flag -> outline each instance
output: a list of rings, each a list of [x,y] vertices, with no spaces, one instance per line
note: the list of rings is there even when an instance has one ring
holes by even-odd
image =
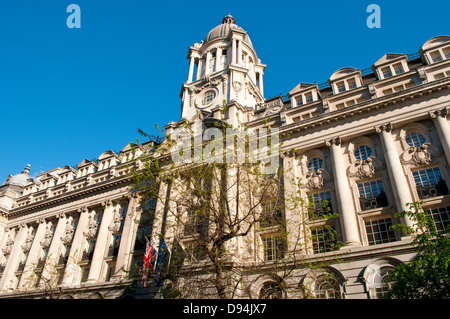
[[[170,252],[165,242],[164,238],[161,238],[161,239],[158,252],[157,261],[155,267],[155,283],[158,284],[161,279],[163,275],[163,271],[167,268],[170,255]]]
[[[156,252],[153,246],[147,238],[145,238],[146,240],[146,245],[144,255],[144,260],[142,272],[143,274],[142,280],[144,283],[144,287],[146,287],[147,283],[148,274],[149,270],[153,271],[153,264],[155,260],[156,256]]]

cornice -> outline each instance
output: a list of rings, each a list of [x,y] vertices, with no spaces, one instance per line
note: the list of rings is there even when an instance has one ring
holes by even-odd
[[[422,98],[426,93],[427,95],[444,90],[450,89],[450,81],[449,77],[444,79],[431,82],[397,92],[392,94],[369,100],[340,109],[329,112],[323,113],[317,116],[298,122],[279,127],[280,136],[283,137],[289,134],[301,132],[328,124],[333,123],[353,117],[360,114],[373,112],[381,108],[395,107],[399,103],[418,98]]]
[[[25,206],[15,208],[10,210],[6,217],[11,218],[15,218],[20,216],[31,212],[58,204],[61,204],[72,201],[76,199],[84,196],[102,192],[102,191],[130,182],[131,177],[126,175],[114,178],[92,185],[79,189],[71,191],[66,193],[42,200],[42,201],[31,203]]]

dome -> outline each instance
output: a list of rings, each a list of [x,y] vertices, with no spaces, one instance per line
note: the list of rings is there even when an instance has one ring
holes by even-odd
[[[245,32],[245,30],[239,26],[235,24],[235,19],[229,14],[225,17],[224,17],[221,24],[213,28],[208,34],[205,40],[205,44],[206,43],[215,39],[220,38],[226,38],[229,34],[231,29],[237,30]],[[244,38],[244,42],[245,42],[251,46],[252,46],[252,44],[248,34],[245,34]]]
[[[30,169],[30,165],[28,164],[22,173],[12,176],[10,175],[7,180],[2,184],[5,185],[10,185],[21,186],[21,187],[25,186],[25,185],[30,178],[30,174],[29,173]]]

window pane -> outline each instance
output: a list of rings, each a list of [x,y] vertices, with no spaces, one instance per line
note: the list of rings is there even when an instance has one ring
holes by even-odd
[[[337,248],[336,244],[337,244],[335,236],[335,231],[333,227],[322,227],[318,228],[311,228],[311,232],[313,245],[313,253],[321,253],[335,250]]]
[[[435,225],[438,232],[443,232],[450,223],[450,207],[448,206],[444,206],[446,207],[442,207],[433,209],[429,209],[428,212],[429,216],[433,218],[434,222]]]
[[[331,201],[331,191],[325,191],[323,192],[314,193],[308,195],[310,207],[309,214],[309,219],[315,219],[323,217],[326,214],[331,214],[333,213]]]
[[[375,245],[385,243],[392,242],[396,240],[394,230],[390,229],[392,223],[391,219],[383,219],[379,220],[370,220],[365,223],[368,242],[369,242],[369,245]]]
[[[311,172],[317,172],[319,169],[323,168],[323,161],[321,158],[317,157],[315,157],[310,160],[308,164],[308,170]]]
[[[406,142],[412,147],[419,147],[423,145],[426,141],[426,138],[421,133],[417,132],[411,132],[413,133],[409,133],[406,137]]]
[[[366,160],[371,156],[373,152],[371,148],[369,146],[365,145],[360,145],[362,146],[357,147],[355,151],[355,157],[359,160]]]
[[[404,73],[404,71],[403,67],[401,63],[400,63],[393,65],[395,73],[395,74],[399,75],[398,74]]]
[[[448,189],[446,184],[442,177],[439,167],[434,167],[413,172],[414,179],[416,184],[416,188],[419,196],[421,199],[435,196],[439,196],[449,194]]]

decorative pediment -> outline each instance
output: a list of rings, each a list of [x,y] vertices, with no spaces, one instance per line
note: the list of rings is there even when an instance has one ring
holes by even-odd
[[[310,89],[314,88],[318,88],[317,84],[313,83],[303,83],[301,82],[291,90],[288,94],[288,96],[291,96],[296,94],[297,93]]]
[[[403,59],[407,59],[409,55],[405,54],[401,54],[387,53],[385,55],[376,62],[375,62],[373,66],[376,67],[380,66],[381,65],[386,64],[397,61]]]

